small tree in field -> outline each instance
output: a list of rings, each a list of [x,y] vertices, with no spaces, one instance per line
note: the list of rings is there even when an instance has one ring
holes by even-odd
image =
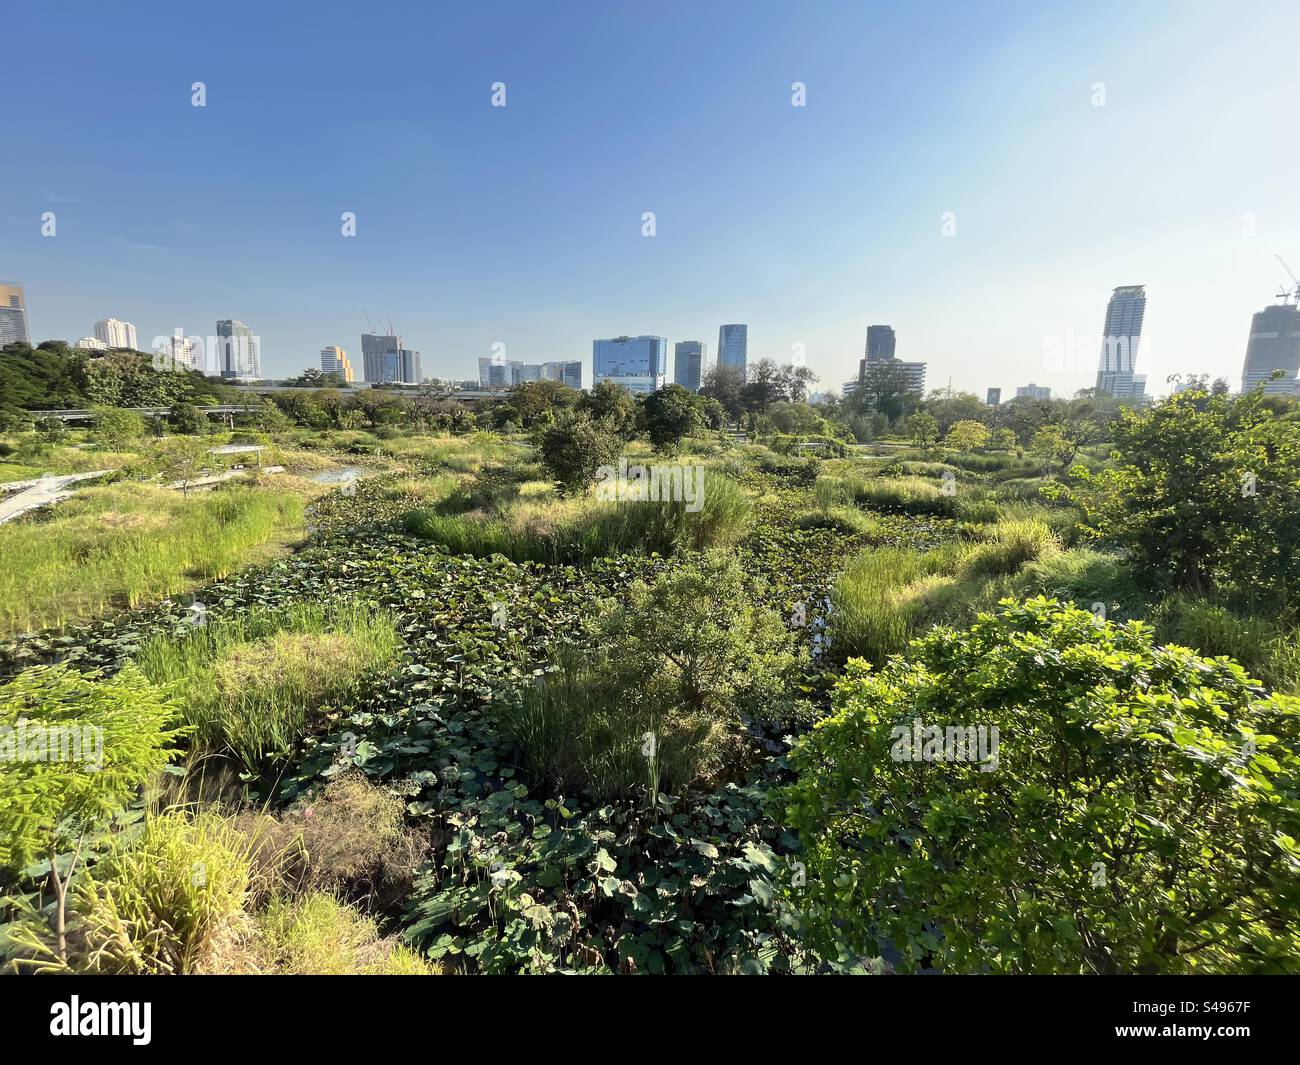
[[[140,789],[174,757],[169,745],[183,730],[171,727],[176,708],[130,664],[110,679],[79,673],[61,665],[31,667],[0,688],[0,868],[14,874],[41,858],[49,862],[48,879],[55,896],[53,927],[58,961],[67,963],[66,906],[68,888],[89,837],[104,829],[137,798]]]
[[[146,428],[144,420],[133,411],[114,407],[101,406],[93,408],[95,434],[102,443],[111,448],[121,448],[145,435]]]
[[[183,496],[187,498],[189,486],[207,470],[211,459],[208,443],[200,437],[176,436],[158,442],[148,457],[148,466],[166,482],[179,482]]]
[[[661,389],[648,396],[645,402],[645,412],[648,435],[656,450],[670,452],[675,451],[690,432],[702,427],[703,421],[697,397],[682,386],[674,384]]]
[[[939,428],[937,420],[930,414],[923,411],[912,415],[907,421],[907,430],[910,437],[917,446],[928,449],[937,439]]]
[[[568,408],[560,412],[552,421],[540,428],[537,439],[543,465],[566,494],[578,494],[586,491],[595,483],[599,468],[615,463],[622,451],[622,441],[606,422],[593,421],[588,415]]]
[[[981,422],[970,420],[964,420],[954,423],[944,439],[945,446],[964,452],[974,451],[987,445],[990,435],[989,430]]]

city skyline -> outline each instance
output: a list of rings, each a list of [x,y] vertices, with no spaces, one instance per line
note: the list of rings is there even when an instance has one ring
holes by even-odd
[[[1273,255],[1300,260],[1300,234],[1287,177],[1300,167],[1300,145],[1274,134],[1273,100],[1288,98],[1297,13],[1287,4],[1106,6],[1085,16],[1013,3],[995,27],[976,12],[948,11],[942,20],[880,5],[795,12],[760,3],[741,20],[707,11],[682,41],[667,23],[616,10],[597,23],[565,18],[563,35],[541,13],[509,5],[500,13],[431,13],[395,48],[398,75],[380,84],[344,69],[316,78],[315,61],[350,31],[356,11],[325,3],[314,21],[255,34],[226,74],[179,45],[196,34],[219,40],[228,21],[256,17],[237,2],[221,12],[118,14],[70,4],[65,57],[97,90],[88,104],[82,78],[50,84],[8,119],[8,145],[17,157],[44,158],[74,136],[89,155],[120,149],[122,121],[149,167],[61,172],[9,166],[0,173],[0,274],[25,284],[31,338],[76,340],[106,307],[138,325],[140,338],[200,333],[229,307],[258,326],[268,376],[290,377],[315,364],[318,350],[359,334],[365,309],[399,319],[431,376],[468,378],[497,342],[537,363],[582,358],[591,339],[640,327],[669,338],[710,338],[720,321],[750,324],[749,359],[787,360],[799,344],[826,392],[854,373],[863,325],[887,318],[907,340],[908,358],[928,363],[932,382],[979,394],[990,384],[1045,378],[1058,396],[1095,383],[1097,345],[1053,369],[1046,349],[1096,335],[1098,302],[1126,278],[1144,278],[1152,300],[1142,336],[1154,394],[1173,371],[1239,380],[1248,325],[1283,279]],[[619,77],[628,67],[677,47],[687,63],[726,35],[740,44],[669,84]],[[721,149],[722,165],[686,177],[662,162],[663,152]],[[402,146],[408,166],[359,170],[355,162],[377,136]],[[19,49],[11,72],[18,81],[39,81],[38,57]],[[860,40],[876,40],[882,61],[869,80],[860,76]],[[158,57],[151,64],[121,65],[111,57],[128,44]],[[10,20],[14,34],[39,33],[39,13],[20,9]],[[1214,150],[1184,131],[1215,127]],[[238,132],[246,149],[237,156],[218,150]],[[502,81],[508,106],[492,107],[490,86]],[[206,107],[190,106],[194,82],[206,85]],[[354,212],[356,237],[341,236],[344,212]],[[806,85],[806,106],[792,106],[792,85]],[[41,235],[45,214],[57,217],[57,236]],[[643,236],[645,212],[654,213],[654,237]],[[1123,167],[1084,162],[1122,156]],[[1013,91],[1001,72],[1020,71]]]

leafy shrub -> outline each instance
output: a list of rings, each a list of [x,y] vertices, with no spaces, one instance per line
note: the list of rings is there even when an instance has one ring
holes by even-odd
[[[538,447],[543,464],[564,492],[574,494],[586,491],[595,483],[599,468],[615,464],[622,450],[622,440],[610,423],[592,420],[586,413],[569,409],[560,412],[555,419],[541,429],[538,435]]]
[[[790,760],[800,777],[786,793],[788,823],[801,834],[808,879],[798,898],[807,937],[825,951],[843,945],[871,955],[892,943],[908,970],[930,964],[956,972],[1147,973],[1294,971],[1300,966],[1300,850],[1297,846],[1300,700],[1262,694],[1235,663],[1201,659],[1184,648],[1157,646],[1147,625],[1098,623],[1091,613],[1037,598],[982,617],[968,632],[937,628],[876,674],[855,663],[833,693],[834,713],[797,743]],[[917,723],[944,738],[948,728],[998,727],[1001,744],[991,761],[905,759]]]
[[[782,621],[773,611],[753,604],[753,591],[735,561],[717,552],[659,577],[653,584],[634,583],[623,606],[608,606],[592,628],[592,646],[559,650],[550,673],[502,707],[502,725],[520,746],[532,775],[602,797],[624,794],[644,783],[652,790],[684,787],[723,770],[737,758],[743,720],[786,721],[799,712],[792,685],[801,660]]]
[[[1272,619],[1239,616],[1221,605],[1199,597],[1176,595],[1162,599],[1153,620],[1161,641],[1187,646],[1209,657],[1227,656],[1241,663],[1253,677],[1258,678],[1275,690],[1294,695],[1300,680],[1296,634],[1286,632]]]

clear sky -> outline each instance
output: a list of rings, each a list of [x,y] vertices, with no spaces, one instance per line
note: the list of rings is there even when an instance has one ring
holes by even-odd
[[[226,3],[14,3],[5,12],[4,115],[0,122],[0,278],[24,283],[34,339],[78,339],[105,315],[135,322],[142,345],[177,328],[207,337],[220,317],[242,318],[262,340],[264,374],[281,377],[317,363],[320,346],[337,343],[357,356],[366,318],[391,320],[431,376],[475,376],[477,358],[503,342],[508,358],[586,360],[594,337],[644,333],[716,343],[721,322],[748,322],[750,356],[787,360],[798,343],[826,389],[854,375],[869,323],[894,325],[900,358],[929,361],[929,384],[978,391],[1036,381],[1064,394],[1091,383],[1106,300],[1117,284],[1148,285],[1143,359],[1157,393],[1171,372],[1206,372],[1238,382],[1250,320],[1285,280],[1275,252],[1300,272],[1300,4],[1289,2],[888,3],[419,3]],[[340,236],[341,212],[357,213],[357,237]],[[505,82],[507,107],[491,107],[491,83]],[[206,83],[207,107],[190,106],[194,81]],[[57,236],[40,235],[45,211],[56,213]],[[806,107],[791,106],[793,82],[806,84]],[[644,211],[656,212],[656,236],[641,235]]]

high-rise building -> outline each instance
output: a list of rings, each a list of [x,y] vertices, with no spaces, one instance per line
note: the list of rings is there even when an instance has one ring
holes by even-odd
[[[635,393],[650,393],[664,387],[667,371],[667,338],[648,336],[621,336],[614,338],[593,340],[593,383],[610,379]]]
[[[241,320],[219,320],[216,325],[217,359],[222,379],[247,382],[261,380],[259,340]]]
[[[1115,287],[1108,304],[1102,336],[1102,341],[1096,385],[1097,393],[1122,398],[1140,398],[1145,392],[1146,376],[1134,374],[1146,303],[1144,285]]]
[[[888,325],[870,325],[867,332],[865,354],[866,358],[871,361],[894,359],[896,348],[896,337],[894,329]]]
[[[136,327],[131,323],[112,318],[107,318],[94,322],[94,336],[109,348],[126,348],[137,351],[137,336]]]
[[[1300,374],[1300,308],[1285,301],[1280,304],[1268,307],[1253,316],[1242,373],[1242,393],[1249,392],[1262,385],[1265,393],[1293,395],[1297,390],[1297,379]],[[1276,370],[1284,371],[1278,379],[1271,379]]]
[[[720,327],[718,350],[718,365],[736,368],[744,374],[747,370],[747,324],[725,324]]]
[[[421,357],[419,352],[403,347],[401,337],[394,334],[362,334],[363,371],[366,381],[372,384],[394,383],[419,384],[422,380]]]
[[[1001,401],[1001,389],[998,387],[991,387],[987,389],[986,398],[986,405],[992,407],[999,406]]]
[[[1037,386],[1034,382],[1025,386],[1021,386],[1016,389],[1016,399],[1028,399],[1036,401],[1047,401],[1051,399],[1051,388],[1047,386]]]
[[[322,348],[320,352],[320,368],[323,373],[338,375],[343,382],[350,383],[354,381],[354,371],[345,350],[338,346],[330,345]]]
[[[887,325],[873,325],[868,328],[865,356],[859,362],[858,384],[865,384],[869,375],[879,367],[899,368],[906,375],[908,392],[924,394],[927,364],[923,362],[907,362],[896,359],[896,337],[893,328]]]
[[[22,287],[16,284],[0,283],[0,348],[12,343],[30,343],[24,294]]]
[[[582,388],[582,360],[550,361],[532,364],[517,360],[507,360],[490,357],[479,357],[479,385],[484,388],[507,388],[530,381],[549,380],[559,381],[575,389]]]
[[[707,346],[701,341],[680,341],[674,345],[674,382],[694,392],[699,392],[707,367]]]
[[[215,352],[212,358],[207,359],[208,365],[201,366],[197,365],[197,347],[201,342],[200,338],[183,336],[179,329],[175,334],[155,340],[154,365],[159,368],[167,370],[199,370],[205,373],[221,373],[221,366]],[[213,362],[219,362],[214,367]]]

